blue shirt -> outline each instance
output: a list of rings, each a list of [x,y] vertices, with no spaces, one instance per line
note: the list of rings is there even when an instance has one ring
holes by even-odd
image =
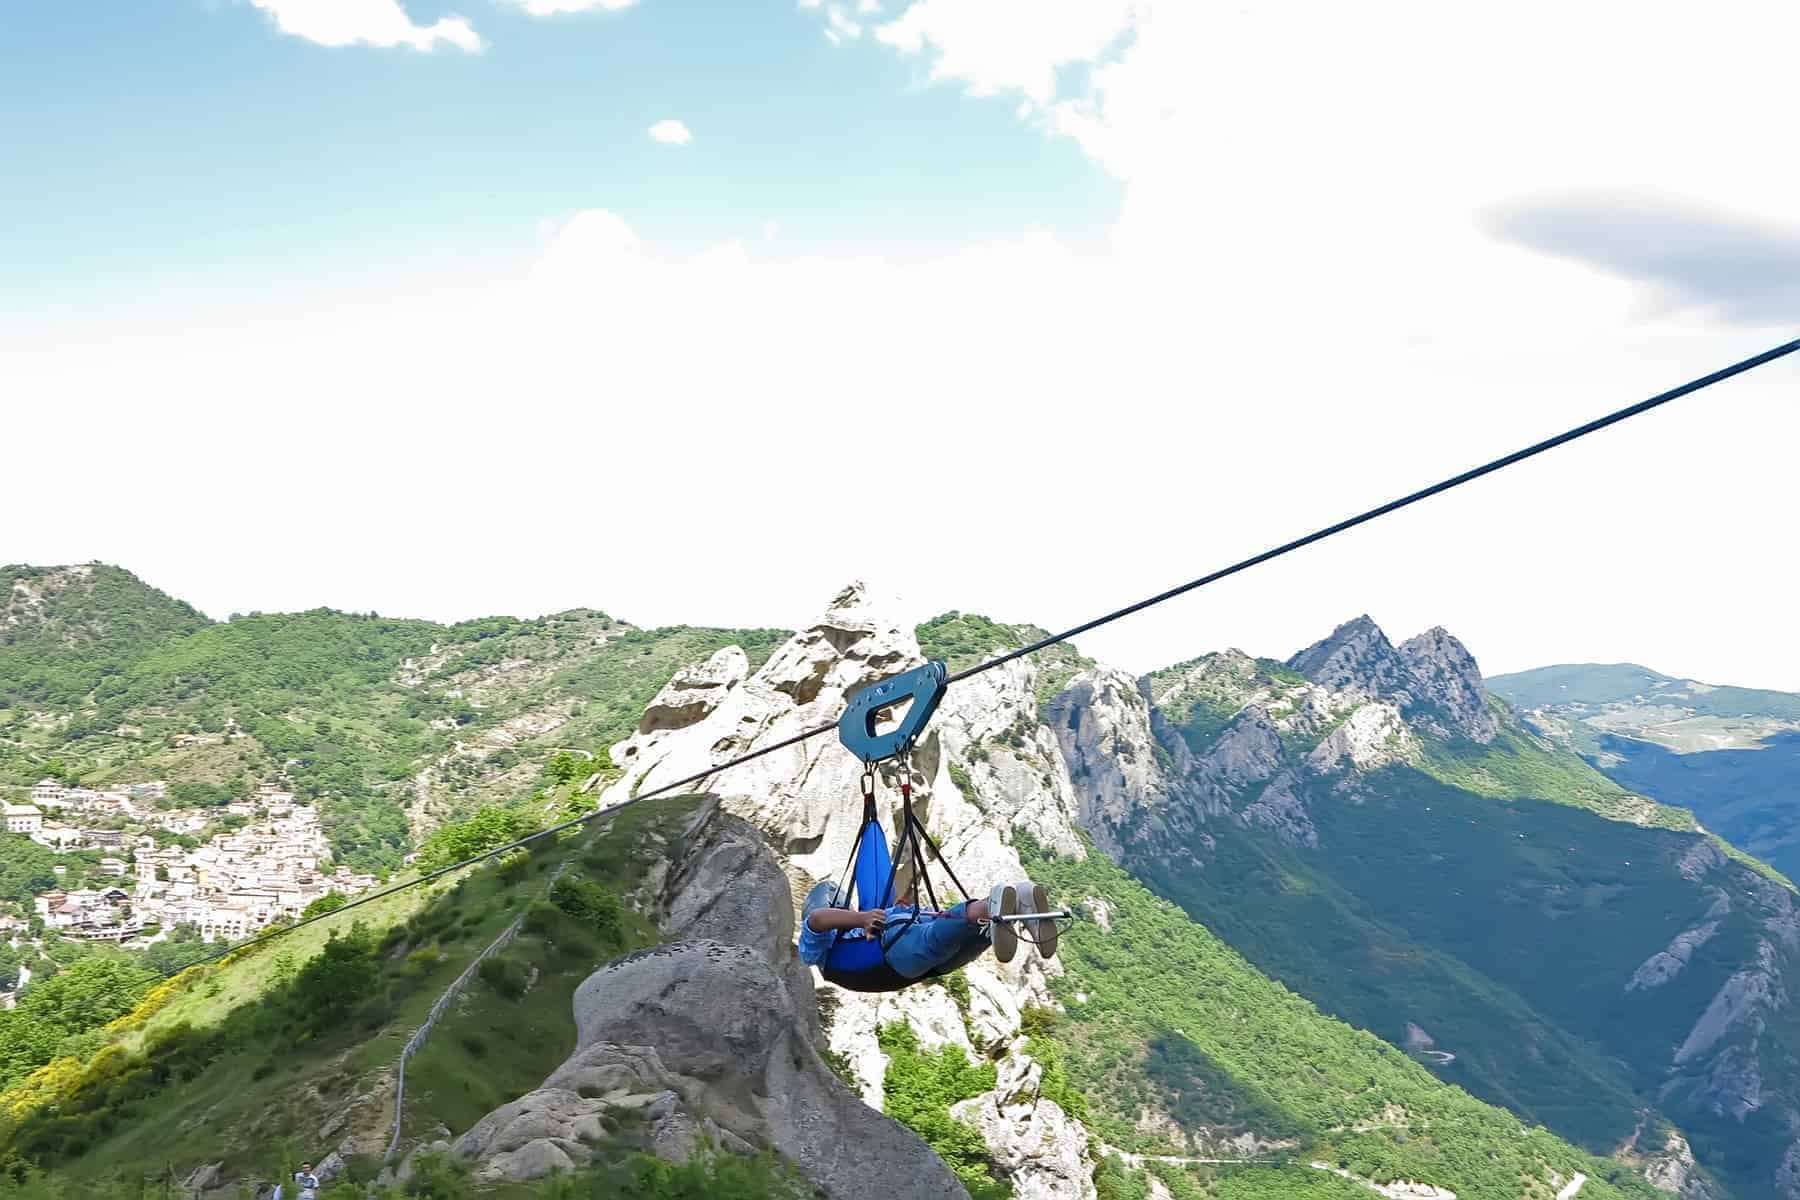
[[[801,961],[809,965],[819,965],[824,961],[838,934],[850,932],[846,930],[832,930],[818,933],[812,929],[808,919],[801,919],[798,941],[798,953]],[[893,930],[902,919],[911,919],[914,910],[906,905],[887,908],[888,928]]]

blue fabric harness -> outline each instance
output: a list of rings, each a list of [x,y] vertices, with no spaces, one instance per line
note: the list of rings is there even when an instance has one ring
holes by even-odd
[[[866,801],[862,824],[858,832],[847,889],[840,897],[837,886],[826,882],[815,889],[807,904],[807,915],[823,901],[834,908],[891,908],[893,904],[894,869],[885,833],[881,829],[872,801]],[[884,939],[858,929],[837,932],[820,970],[829,982],[851,991],[882,992],[900,990],[914,981],[902,976],[886,960]],[[897,931],[894,924],[885,932]]]

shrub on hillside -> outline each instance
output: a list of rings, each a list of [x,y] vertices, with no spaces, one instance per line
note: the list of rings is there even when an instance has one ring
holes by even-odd
[[[560,910],[609,941],[617,940],[622,924],[622,905],[617,895],[596,881],[576,876],[565,875],[551,887],[550,900]]]
[[[335,911],[342,908],[347,902],[346,898],[340,893],[331,892],[318,897],[306,906],[302,913],[302,919],[308,919]]]
[[[466,821],[450,823],[433,832],[419,849],[417,863],[420,870],[428,871],[478,856],[519,839],[536,828],[526,815],[490,805],[479,810]]]
[[[997,1072],[994,1064],[971,1065],[961,1049],[951,1044],[934,1051],[923,1051],[911,1026],[899,1021],[878,1030],[878,1046],[890,1058],[883,1080],[884,1108],[888,1115],[917,1132],[959,1177],[973,1200],[1006,1200],[1013,1195],[1011,1187],[993,1177],[986,1145],[979,1132],[949,1115],[951,1105],[993,1089]]]
[[[525,964],[509,954],[497,954],[484,959],[477,970],[480,978],[499,994],[509,999],[519,999],[529,987],[529,971]]]
[[[295,1015],[306,1030],[316,1033],[325,1031],[339,1022],[365,1000],[381,975],[375,937],[363,922],[357,921],[346,934],[333,933],[319,953],[301,968],[289,989],[290,1004]]]

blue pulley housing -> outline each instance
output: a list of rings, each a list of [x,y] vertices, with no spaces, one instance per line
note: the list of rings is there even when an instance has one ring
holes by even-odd
[[[850,700],[839,722],[840,739],[845,747],[863,763],[880,762],[910,750],[934,713],[947,687],[947,670],[945,662],[934,660],[920,667],[876,682],[856,693]],[[911,698],[911,704],[894,729],[878,734],[876,730],[878,714]]]

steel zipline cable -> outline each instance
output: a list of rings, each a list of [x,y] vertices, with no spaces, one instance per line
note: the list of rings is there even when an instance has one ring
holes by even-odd
[[[1108,613],[948,675],[946,687],[1296,551],[1597,432],[1800,351],[1800,337],[1403,496]],[[836,730],[836,720],[808,729],[690,775],[633,796],[617,804],[569,820],[466,859],[350,901],[340,907],[267,932],[207,956],[176,971],[162,972],[164,978],[254,947],[321,921],[598,819],[611,817],[631,805],[665,796],[756,759]]]

